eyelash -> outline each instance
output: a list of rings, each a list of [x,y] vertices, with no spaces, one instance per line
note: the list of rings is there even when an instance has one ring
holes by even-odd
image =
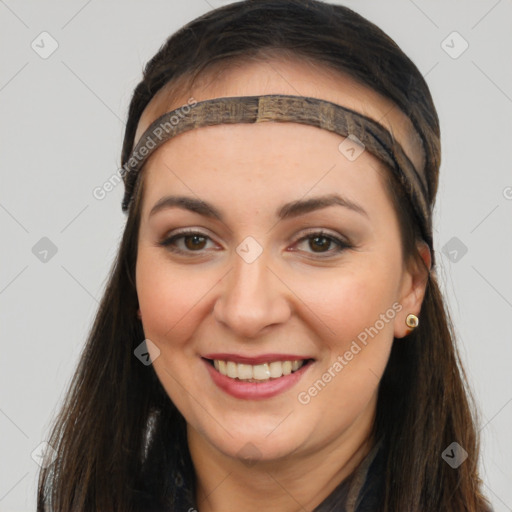
[[[350,243],[322,230],[309,232],[294,243],[299,243],[306,240],[311,240],[317,238],[325,238],[335,244],[337,248],[334,254],[330,251],[315,253],[311,253],[315,259],[323,259],[337,255],[343,251],[354,247]],[[196,251],[178,249],[174,244],[177,240],[193,236],[198,236],[211,241],[210,237],[200,232],[193,230],[183,230],[157,243],[172,252],[193,257],[194,253],[200,255],[203,249]],[[326,257],[322,255],[327,254]]]

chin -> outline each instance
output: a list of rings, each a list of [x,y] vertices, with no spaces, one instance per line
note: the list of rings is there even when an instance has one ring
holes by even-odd
[[[272,427],[268,427],[268,421],[263,424],[254,421],[241,422],[237,423],[237,427],[229,429],[229,434],[220,426],[212,431],[211,421],[206,428],[201,429],[201,434],[204,440],[214,448],[228,457],[245,461],[249,464],[254,464],[258,462],[271,462],[287,457],[295,452],[311,438],[311,433],[301,432],[297,425],[288,424],[284,426],[274,422]]]

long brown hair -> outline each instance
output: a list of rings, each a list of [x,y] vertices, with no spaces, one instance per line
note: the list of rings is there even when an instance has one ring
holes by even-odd
[[[57,453],[55,462],[39,474],[38,511],[50,510],[71,512],[88,510],[135,511],[145,488],[142,476],[146,467],[162,468],[161,477],[152,490],[163,498],[169,483],[165,468],[174,455],[170,447],[185,423],[158,380],[152,366],[143,366],[132,352],[145,339],[141,323],[136,316],[138,304],[135,283],[135,270],[144,172],[135,189],[120,247],[112,268],[103,298],[63,405],[48,440]],[[228,65],[237,59],[264,59],[267,50],[295,55],[348,74],[390,100],[409,117],[423,141],[426,157],[429,203],[434,208],[440,162],[440,132],[437,114],[427,85],[418,69],[391,39],[376,26],[348,8],[313,0],[255,0],[234,3],[211,11],[194,20],[170,37],[145,67],[143,79],[136,88],[130,104],[121,159],[122,166],[129,158],[140,116],[151,99],[165,84],[190,84],[204,70]],[[421,325],[404,340],[395,340],[379,389],[375,434],[386,438],[388,452],[382,512],[487,511],[487,503],[480,491],[481,483],[477,471],[479,455],[474,408],[457,352],[452,324],[437,282],[434,267],[429,274],[420,315]],[[411,207],[399,183],[389,171],[385,183],[399,218],[405,262],[420,258],[415,247],[419,234]],[[454,470],[440,455],[454,441],[469,454],[467,460]],[[148,451],[149,444],[163,449]]]

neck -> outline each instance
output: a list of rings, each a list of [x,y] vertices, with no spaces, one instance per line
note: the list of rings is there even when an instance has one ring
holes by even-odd
[[[279,510],[283,512],[311,511],[326,499],[341,482],[350,475],[372,448],[373,442],[370,436],[370,424],[366,423],[366,428],[355,424],[341,436],[326,443],[322,447],[299,454],[299,450],[279,460],[260,461],[252,465],[223,454],[192,428],[188,426],[188,443],[197,478],[197,486],[196,501],[199,512],[220,512],[244,510],[244,512],[260,511],[266,507],[270,510]]]

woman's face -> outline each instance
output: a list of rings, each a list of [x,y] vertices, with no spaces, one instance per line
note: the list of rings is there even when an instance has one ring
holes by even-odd
[[[143,170],[145,181],[136,272],[136,284],[145,336],[155,345],[153,366],[164,388],[188,422],[190,436],[208,449],[234,457],[273,460],[293,454],[298,457],[348,443],[357,446],[368,437],[375,410],[377,390],[394,339],[407,335],[406,315],[420,312],[425,283],[403,266],[398,220],[382,183],[382,169],[377,159],[364,150],[355,160],[342,143],[344,138],[322,129],[298,124],[265,122],[254,125],[221,125],[192,130],[170,140],[153,154]],[[214,97],[277,93],[308,95],[330,100],[382,119],[390,104],[345,77],[333,79],[302,63],[279,61],[235,67],[211,83],[205,82],[172,102],[158,96],[141,121],[138,136],[159,114],[185,104],[191,96],[197,101]],[[396,110],[387,119],[406,147],[412,147],[406,139],[407,125]]]

